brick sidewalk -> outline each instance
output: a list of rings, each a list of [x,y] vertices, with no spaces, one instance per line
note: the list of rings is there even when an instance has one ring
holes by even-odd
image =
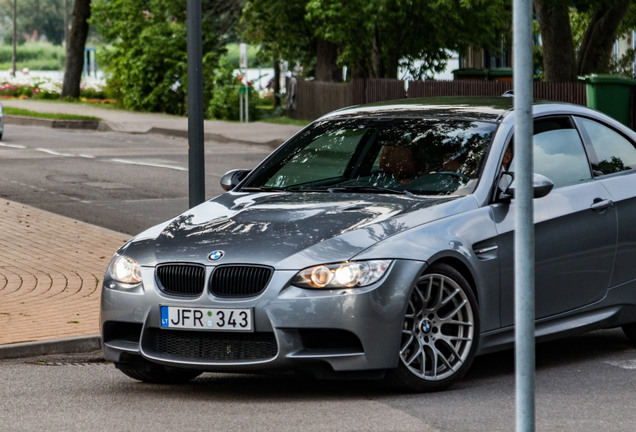
[[[129,237],[125,235],[10,201],[0,200],[0,344],[6,344],[99,334],[99,306],[102,280],[106,269],[113,254]]]

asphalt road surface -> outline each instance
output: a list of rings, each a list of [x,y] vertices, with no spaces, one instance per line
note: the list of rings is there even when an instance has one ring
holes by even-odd
[[[320,381],[292,376],[237,375],[207,373],[189,384],[178,386],[143,384],[130,379],[100,359],[100,353],[0,361],[0,431],[13,431],[170,431],[454,431],[510,432],[515,430],[515,395],[512,351],[479,357],[465,379],[447,391],[429,394],[399,394],[374,381]],[[537,352],[537,430],[572,432],[633,432],[636,428],[636,350],[618,330],[609,330],[539,345]]]
[[[19,202],[128,234],[134,235],[149,227],[178,215],[188,209],[188,140],[157,135],[135,135],[110,132],[74,131],[36,127],[11,125],[7,127],[0,145],[0,197]],[[233,168],[252,168],[273,150],[269,147],[240,144],[222,144],[207,142],[205,147],[206,169],[206,199],[223,193],[218,183],[222,175]]]
[[[147,385],[132,380],[101,359],[101,353],[0,361],[0,431],[44,430],[51,431],[123,430],[128,431],[414,431],[514,431],[515,423],[514,357],[511,351],[478,357],[466,378],[448,391],[420,395],[395,393],[376,382],[345,381],[327,382],[289,376],[205,374],[190,384],[181,386]],[[187,209],[187,140],[159,136],[59,130],[11,126],[0,143],[0,196],[132,235]],[[619,330],[606,330],[537,346],[537,431],[607,432],[636,430],[636,350]],[[230,168],[251,168],[272,149],[256,146],[206,143],[206,197],[221,193],[217,180]]]

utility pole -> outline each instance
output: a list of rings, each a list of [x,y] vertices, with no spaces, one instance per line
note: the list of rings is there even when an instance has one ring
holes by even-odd
[[[205,164],[204,141],[204,123],[202,57],[201,5],[200,0],[187,0],[187,56],[188,78],[188,137],[189,207],[191,208],[205,201]]]
[[[513,76],[514,98],[514,150],[516,169],[515,178],[516,186],[515,198],[516,204],[515,227],[515,295],[516,369],[516,420],[517,432],[535,432],[535,253],[535,245],[533,215],[533,151],[532,147],[533,121],[532,108],[533,104],[532,19],[532,0],[513,0],[513,47],[514,63]]]

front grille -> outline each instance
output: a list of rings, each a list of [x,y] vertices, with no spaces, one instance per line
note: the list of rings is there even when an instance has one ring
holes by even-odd
[[[186,264],[167,264],[158,266],[156,270],[156,277],[159,283],[159,289],[166,294],[178,296],[196,297],[202,295],[205,285],[205,266]]]
[[[243,297],[250,297],[258,295],[265,289],[271,278],[273,271],[271,267],[249,266],[219,266],[213,272],[210,278],[209,285],[209,292],[218,297],[234,298]]]
[[[191,331],[149,329],[145,349],[158,357],[170,360],[197,361],[244,361],[269,359],[275,357],[278,351],[274,334],[270,332],[250,333],[238,333]]]

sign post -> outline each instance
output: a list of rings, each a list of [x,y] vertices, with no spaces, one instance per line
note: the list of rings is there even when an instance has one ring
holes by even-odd
[[[241,108],[244,108],[244,116],[241,112],[241,122],[244,117],[245,122],[249,122],[249,96],[248,71],[248,65],[247,44],[241,42],[240,47],[240,57],[239,61],[245,87],[244,103],[241,103]]]

